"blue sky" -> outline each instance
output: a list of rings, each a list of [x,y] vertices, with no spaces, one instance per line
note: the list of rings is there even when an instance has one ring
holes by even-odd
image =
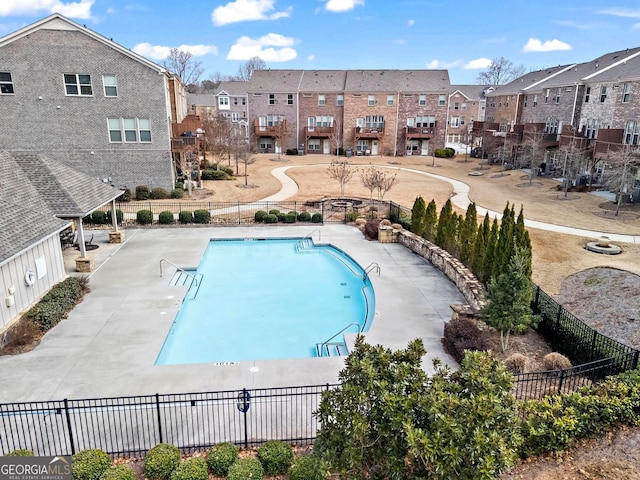
[[[640,46],[640,3],[636,0],[586,0],[571,2],[545,0],[481,2],[477,0],[448,1],[408,0],[217,0],[182,2],[163,0],[134,0],[130,1],[100,0],[0,0],[0,36],[6,35],[56,11],[161,64],[172,47],[189,50],[205,71],[200,80],[209,78],[213,73],[234,74],[251,56],[260,56],[272,69],[448,69],[453,84],[475,83],[478,75],[494,59],[502,56],[531,70],[568,63],[588,61],[607,52]]]

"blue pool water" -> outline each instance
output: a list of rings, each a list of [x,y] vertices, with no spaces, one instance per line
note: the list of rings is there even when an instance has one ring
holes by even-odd
[[[309,239],[257,239],[211,240],[196,271],[189,272],[202,278],[197,292],[191,287],[167,336],[155,364],[161,365],[311,357],[316,356],[316,344],[324,342],[352,322],[358,322],[360,330],[368,330],[375,311],[373,290],[369,278],[358,264],[342,251],[330,245],[316,245]],[[358,326],[351,326],[346,332],[357,332]],[[339,341],[344,338],[340,335],[332,341]]]

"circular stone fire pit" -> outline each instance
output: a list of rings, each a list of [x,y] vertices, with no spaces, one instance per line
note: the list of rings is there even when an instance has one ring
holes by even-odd
[[[586,246],[585,248],[589,251],[602,254],[606,254],[613,255],[621,253],[621,248],[618,246],[610,243],[610,239],[606,236],[602,236],[596,241],[591,242],[587,242]]]

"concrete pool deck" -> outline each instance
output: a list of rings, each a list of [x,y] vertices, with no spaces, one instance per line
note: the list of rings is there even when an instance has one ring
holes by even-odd
[[[356,227],[343,225],[303,226],[275,226],[127,229],[125,244],[108,244],[108,231],[100,230],[93,232],[100,249],[88,252],[94,256],[97,268],[90,276],[91,291],[69,316],[45,336],[33,351],[19,355],[0,357],[3,385],[0,391],[0,403],[124,396],[160,393],[176,393],[312,385],[337,382],[346,357],[335,357],[255,361],[221,365],[205,364],[158,366],[154,363],[185,294],[186,287],[168,286],[176,268],[163,262],[164,275],[160,277],[160,260],[165,259],[181,267],[196,267],[210,238],[303,237],[312,233],[315,242],[332,244],[346,252],[364,267],[374,262],[380,266],[381,275],[371,275],[376,297],[376,317],[365,337],[368,343],[380,344],[393,349],[404,348],[414,337],[422,338],[428,353],[423,366],[431,371],[431,358],[438,357],[446,364],[455,366],[453,359],[443,351],[441,344],[444,323],[451,317],[450,304],[466,302],[455,285],[432,265],[399,244],[383,244],[367,241]],[[64,254],[68,272],[73,272],[77,251],[67,249]],[[247,302],[260,301],[247,291]]]

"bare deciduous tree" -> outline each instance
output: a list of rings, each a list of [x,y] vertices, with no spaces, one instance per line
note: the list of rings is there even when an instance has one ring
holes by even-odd
[[[229,121],[221,115],[208,115],[202,119],[202,123],[204,132],[204,136],[202,140],[202,147],[205,152],[211,154],[214,163],[218,170],[220,162],[226,158],[228,159],[230,154],[230,148],[231,130]]]
[[[334,120],[329,138],[330,145],[333,152],[336,156],[336,159],[339,155],[339,150],[342,145],[342,129],[340,120]]]
[[[615,216],[618,216],[623,200],[632,190],[634,186],[640,166],[640,146],[634,145],[624,145],[622,149],[616,152],[610,152],[605,158],[610,168],[605,179],[605,183],[612,191],[616,191],[617,196]]]
[[[244,186],[248,188],[248,176],[247,169],[248,165],[255,163],[257,158],[253,155],[247,149],[242,152],[238,158],[240,162],[244,167],[244,179],[245,177]]]
[[[254,56],[248,60],[245,64],[240,66],[234,80],[246,81],[250,80],[252,75],[255,70],[264,70],[266,67],[266,63],[260,57]]]
[[[278,160],[282,159],[281,158],[281,153],[285,143],[287,139],[291,137],[293,133],[290,128],[289,125],[284,116],[279,116],[277,123],[270,128],[271,133],[273,138],[274,138],[276,151],[278,155]]]
[[[183,83],[187,86],[188,90],[194,88],[203,72],[201,66],[201,62],[194,60],[192,54],[188,51],[184,51],[177,48],[172,48],[167,58],[163,63],[163,67],[175,74],[180,78]]]
[[[480,73],[477,78],[478,83],[485,85],[500,85],[505,84],[525,74],[527,69],[522,65],[515,65],[509,60],[503,57],[499,57],[492,60],[492,61],[486,71]]]
[[[340,195],[344,197],[344,188],[347,183],[352,179],[355,169],[350,165],[348,161],[333,160],[328,168],[327,172],[330,178],[338,181],[340,185]]]
[[[522,144],[523,150],[523,154],[530,165],[529,183],[531,186],[534,172],[538,172],[545,158],[545,150],[543,146],[544,136],[544,124],[538,123],[530,124],[525,132]]]
[[[370,191],[370,200],[373,200],[373,192],[374,190],[378,192],[378,200],[382,200],[384,196],[392,187],[398,183],[397,173],[391,174],[387,172],[384,172],[372,166],[361,172],[361,179],[364,187]]]
[[[391,174],[387,172],[381,172],[380,180],[378,186],[377,184],[378,198],[379,200],[383,200],[386,193],[395,185],[400,181],[397,178],[397,173]]]

